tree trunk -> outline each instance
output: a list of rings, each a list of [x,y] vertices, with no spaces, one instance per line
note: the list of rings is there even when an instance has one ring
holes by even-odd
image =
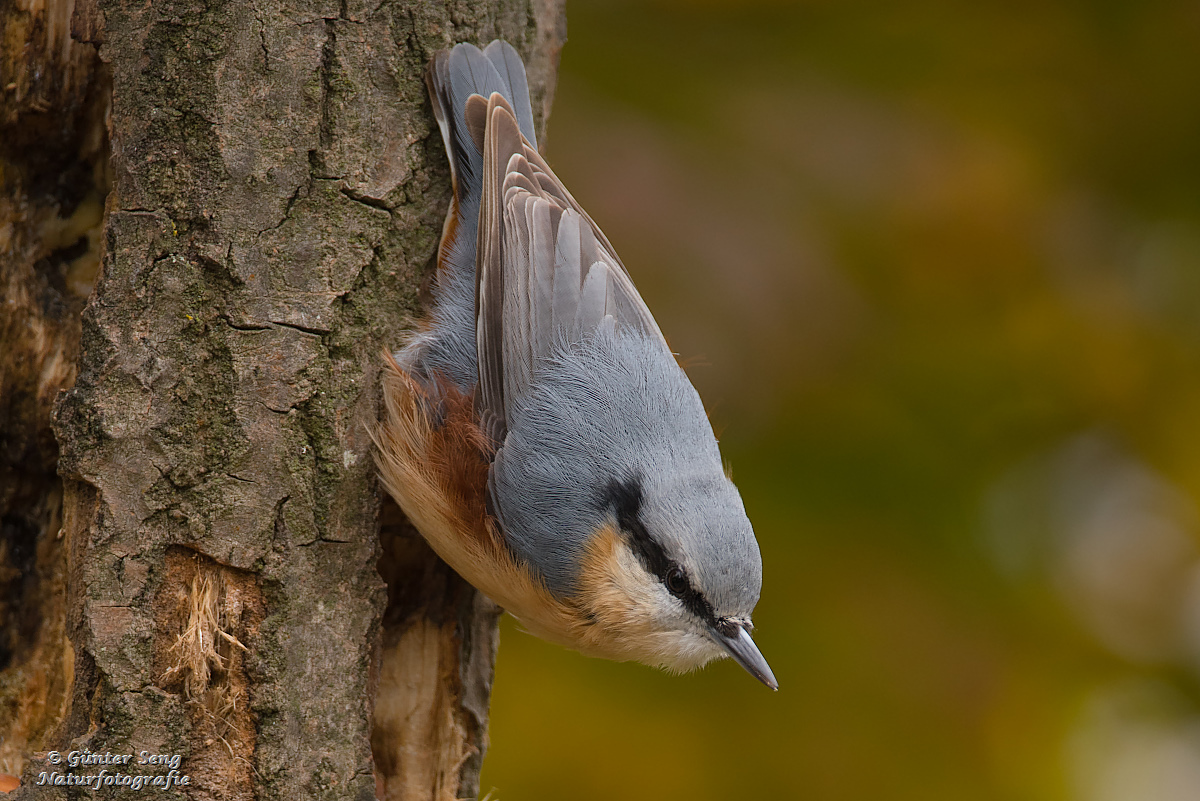
[[[177,755],[187,798],[455,798],[475,796],[484,747],[498,611],[437,559],[377,488],[368,432],[378,412],[380,358],[414,323],[430,276],[450,191],[448,168],[421,77],[430,54],[455,42],[506,38],[526,57],[537,118],[545,119],[564,31],[561,0],[491,0],[470,4],[157,0],[11,0],[2,7],[0,261],[0,409],[0,772],[23,775],[17,798],[75,797],[80,790],[38,785],[44,774],[168,776],[171,765],[138,764],[140,753]],[[134,755],[128,765],[66,765],[70,751]]]

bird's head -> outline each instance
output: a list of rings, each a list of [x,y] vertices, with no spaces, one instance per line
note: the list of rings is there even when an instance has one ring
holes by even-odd
[[[594,638],[619,642],[627,657],[673,670],[687,671],[727,654],[772,690],[778,686],[771,670],[751,638],[751,615],[761,589],[761,561],[756,541],[736,488],[723,474],[677,477],[668,481],[633,475],[605,484],[598,502],[601,520],[589,542],[578,576],[580,609]]]

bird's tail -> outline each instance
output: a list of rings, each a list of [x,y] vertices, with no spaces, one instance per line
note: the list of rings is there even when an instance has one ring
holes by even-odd
[[[512,109],[524,138],[536,148],[532,113],[524,65],[515,50],[506,42],[495,40],[482,51],[470,44],[459,44],[451,50],[439,51],[431,60],[424,75],[449,159],[454,187],[453,201],[443,228],[439,253],[435,301],[427,330],[418,334],[395,356],[399,364],[432,386],[437,375],[450,379],[463,393],[469,393],[478,380],[476,344],[476,240],[482,183],[483,159],[481,144],[484,132],[470,130],[467,120],[468,100],[476,109],[495,93],[501,94]],[[475,114],[476,125],[483,117]]]
[[[456,199],[460,206],[478,199],[482,183],[482,152],[476,141],[483,136],[469,130],[465,115],[468,98],[472,95],[479,95],[486,101],[494,91],[500,93],[511,106],[522,134],[536,149],[537,145],[525,68],[520,57],[512,46],[501,40],[494,40],[482,51],[468,43],[457,44],[452,50],[438,52],[430,62],[426,72],[426,80],[451,166]]]

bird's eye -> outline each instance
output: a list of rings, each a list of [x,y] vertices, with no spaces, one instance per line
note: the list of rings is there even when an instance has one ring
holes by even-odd
[[[665,574],[665,583],[669,591],[676,596],[680,596],[687,590],[689,585],[683,570],[678,566],[671,566]]]

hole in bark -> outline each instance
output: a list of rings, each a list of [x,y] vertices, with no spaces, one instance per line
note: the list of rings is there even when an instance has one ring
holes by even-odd
[[[256,575],[221,564],[189,549],[175,546],[166,555],[166,575],[152,607],[157,615],[154,663],[161,688],[182,694],[192,722],[192,749],[188,761],[193,780],[220,798],[243,799],[243,788],[251,787],[257,724],[250,709],[248,665],[249,648],[265,615],[265,605]]]
[[[22,599],[37,598],[37,575],[34,569],[35,563],[38,526],[27,518],[13,514],[0,518],[0,671],[9,666],[21,643],[32,639],[42,621],[41,612],[35,604],[22,603]]]
[[[403,799],[415,797],[474,797],[486,739],[486,716],[494,656],[496,612],[475,590],[439,559],[390,498],[384,499],[381,517],[382,554],[377,567],[388,588],[388,605],[383,617],[371,742],[375,765],[377,793],[379,799]],[[474,701],[482,695],[482,710]]]

